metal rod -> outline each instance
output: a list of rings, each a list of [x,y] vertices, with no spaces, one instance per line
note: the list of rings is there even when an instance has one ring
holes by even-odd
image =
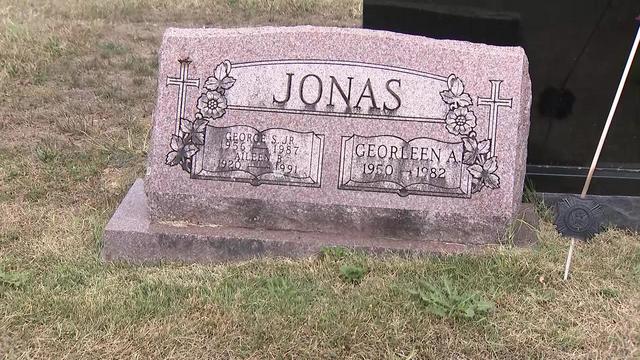
[[[608,133],[611,122],[615,113],[631,67],[640,41],[640,26],[637,31],[636,36],[621,79],[609,113],[602,133],[587,177],[580,197],[584,199],[587,193],[602,149]]]
[[[569,250],[565,264],[565,267],[563,279],[565,282],[568,278],[571,263],[575,245],[576,239],[572,237]]]
[[[640,43],[640,27],[638,27],[635,39],[619,84],[603,130],[595,153],[586,179],[581,193],[580,198],[584,199],[586,196],[596,167],[614,115],[615,113],[634,59],[637,49]],[[566,282],[568,278],[570,268],[576,240],[572,238],[565,265],[565,269],[563,278]],[[635,19],[640,21],[640,16]]]

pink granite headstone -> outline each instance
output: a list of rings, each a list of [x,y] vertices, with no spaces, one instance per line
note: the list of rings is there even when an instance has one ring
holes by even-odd
[[[527,57],[520,47],[500,47],[367,30],[311,27],[208,29],[167,29],[160,52],[157,98],[144,192],[141,182],[136,183],[106,229],[104,258],[137,261],[166,259],[216,261],[266,255],[303,255],[329,245],[345,245],[373,249],[464,249],[469,246],[496,243],[519,213],[525,170],[531,93]]]

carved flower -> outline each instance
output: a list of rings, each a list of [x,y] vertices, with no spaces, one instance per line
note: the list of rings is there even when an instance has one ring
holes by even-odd
[[[198,149],[195,145],[191,144],[185,144],[184,140],[180,137],[176,135],[172,135],[170,144],[172,151],[167,154],[165,162],[168,165],[173,166],[181,164],[184,170],[189,171],[189,161],[186,161],[197,153]]]
[[[210,118],[215,119],[221,117],[225,114],[227,106],[227,100],[220,92],[216,91],[208,91],[202,94],[198,99],[197,106],[201,113],[204,118]]]
[[[204,145],[204,134],[208,121],[202,118],[202,113],[196,113],[196,118],[193,122],[187,119],[182,119],[181,124],[181,130],[184,135],[184,144]]]
[[[226,60],[217,66],[214,72],[214,76],[209,77],[206,81],[204,87],[211,91],[217,91],[222,93],[226,90],[230,89],[235,83],[236,79],[230,76],[229,76],[231,69],[231,64],[229,60]]]
[[[495,156],[483,161],[481,161],[469,167],[468,171],[477,182],[477,192],[485,185],[493,189],[499,188],[500,183],[500,179],[495,173],[498,167],[496,158]]]
[[[465,107],[461,107],[450,111],[448,113],[445,120],[446,122],[446,127],[449,132],[454,135],[467,135],[476,125],[476,117],[472,111],[470,111]]]
[[[486,155],[490,149],[491,142],[489,139],[478,142],[475,137],[463,137],[462,140],[464,144],[463,163],[469,165],[474,164],[482,155]]]
[[[460,107],[464,107],[472,105],[472,100],[469,94],[464,92],[464,83],[459,78],[452,74],[447,79],[448,90],[442,91],[440,94],[442,99],[445,103],[449,104],[452,109]]]

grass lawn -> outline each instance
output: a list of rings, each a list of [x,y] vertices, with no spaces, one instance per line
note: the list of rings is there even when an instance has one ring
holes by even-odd
[[[489,254],[477,256],[377,258],[341,249],[328,249],[318,256],[300,260],[274,259],[215,266],[171,264],[149,267],[102,264],[99,254],[102,229],[134,180],[144,175],[157,69],[156,54],[165,27],[316,24],[359,27],[362,6],[358,0],[0,0],[0,255],[0,358],[115,358],[254,358],[417,359],[440,358],[640,358],[640,235],[612,229],[577,247],[571,282],[560,279],[568,242],[559,237],[548,220],[541,225],[539,245],[529,249],[505,246]]]

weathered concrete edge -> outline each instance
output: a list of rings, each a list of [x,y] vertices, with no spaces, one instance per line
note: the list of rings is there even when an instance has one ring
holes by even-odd
[[[240,228],[228,228],[217,226],[202,226],[180,223],[151,223],[142,179],[138,179],[133,185],[106,226],[103,238],[102,259],[107,262],[125,262],[135,264],[147,264],[163,262],[210,263],[247,260],[263,257],[280,257],[297,258],[316,254],[325,246],[343,246],[358,249],[377,254],[392,253],[408,254],[417,253],[444,254],[478,253],[496,248],[498,244],[482,245],[471,245],[440,242],[408,241],[393,239],[364,237],[360,238],[338,236],[331,234],[291,231],[280,231]],[[528,245],[536,240],[538,219],[531,207],[526,207],[520,220],[516,221],[511,229],[515,245]]]

